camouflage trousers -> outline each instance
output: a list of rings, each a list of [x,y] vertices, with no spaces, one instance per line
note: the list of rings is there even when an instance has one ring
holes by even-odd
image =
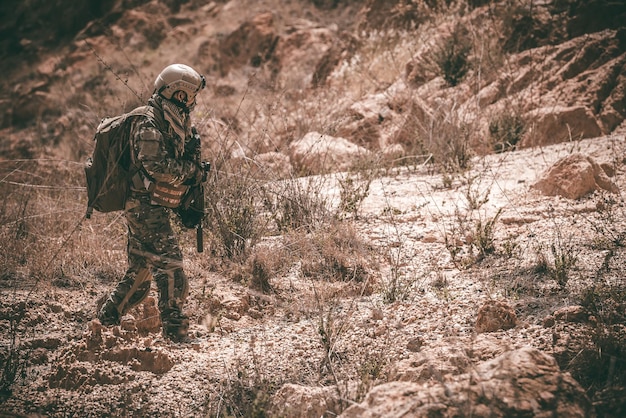
[[[128,228],[128,268],[124,276],[106,300],[99,312],[98,317],[105,326],[118,323],[121,316],[143,301],[150,291],[152,278],[154,278],[158,291],[159,300],[158,305],[163,325],[163,332],[166,337],[175,340],[183,339],[187,336],[188,319],[183,313],[183,306],[188,295],[188,280],[183,270],[182,251],[172,229],[169,216],[169,209],[163,207],[151,205],[147,196],[137,195],[126,202],[125,215]]]

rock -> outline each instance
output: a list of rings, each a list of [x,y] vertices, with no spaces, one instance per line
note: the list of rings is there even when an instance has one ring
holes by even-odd
[[[140,306],[139,313],[136,320],[136,328],[138,333],[142,335],[146,335],[149,333],[158,333],[161,328],[161,322],[160,315],[155,298],[149,295]]]
[[[371,151],[382,151],[383,157],[389,160],[403,156],[408,152],[415,152],[423,136],[427,134],[425,127],[430,126],[431,112],[428,105],[418,97],[413,97],[411,90],[403,80],[394,83],[381,93],[369,94],[351,105],[347,112],[347,120],[337,130],[338,135]]]
[[[137,332],[137,326],[135,318],[132,315],[128,314],[123,316],[120,320],[120,328],[125,331],[131,332],[132,333]]]
[[[159,350],[152,350],[142,349],[134,346],[126,347],[115,346],[109,350],[105,351],[100,355],[100,359],[120,363],[125,365],[129,364],[134,371],[149,371],[155,374],[162,374],[168,372],[174,366],[174,362],[167,352]]]
[[[263,63],[268,61],[272,56],[277,42],[279,38],[274,25],[274,18],[272,12],[265,12],[257,15],[250,20],[245,22],[237,29],[231,33],[223,40],[219,46],[221,71],[222,75],[227,75],[231,69],[245,65],[250,65],[254,67],[258,67]]]
[[[337,170],[347,170],[356,163],[359,159],[367,157],[370,153],[364,148],[356,145],[341,137],[334,137],[316,132],[310,132],[302,138],[291,143],[289,149],[292,162],[296,168],[309,173],[319,173]]]
[[[358,39],[354,36],[346,32],[341,32],[338,37],[318,62],[312,77],[312,87],[316,88],[324,86],[334,70],[341,62],[346,60],[353,56],[358,46]]]
[[[503,302],[490,300],[488,301],[479,309],[475,329],[477,333],[491,332],[513,328],[516,326],[517,319],[514,310],[507,304]]]
[[[445,377],[464,374],[471,363],[466,351],[462,348],[446,345],[422,350],[421,345],[420,346],[419,352],[411,355],[408,359],[399,361],[395,364],[394,373],[390,374],[390,379],[395,380],[408,382],[423,383],[433,379],[440,380]]]
[[[284,384],[272,398],[271,405],[272,416],[280,416],[298,418],[316,418],[324,416],[337,416],[339,403],[338,394],[334,387],[311,387],[292,384]]]
[[[549,328],[554,326],[555,324],[555,320],[554,316],[550,315],[548,316],[546,316],[542,321],[542,326],[546,328]]]
[[[584,307],[577,305],[564,307],[559,309],[554,312],[554,316],[555,320],[567,322],[583,323],[587,321],[589,317],[588,313]]]
[[[384,30],[390,27],[408,29],[420,24],[427,20],[427,16],[432,12],[429,6],[430,2],[422,2],[406,1],[398,2],[386,0],[372,0],[364,3],[363,8],[359,12],[362,16],[359,27],[359,31],[368,31]]]
[[[532,347],[526,347],[521,349],[505,353],[494,359],[478,364],[471,372],[442,381],[433,379],[421,384],[410,382],[391,382],[374,387],[366,396],[362,403],[351,406],[339,416],[343,418],[392,417],[424,417],[428,416],[447,417],[469,416],[482,417],[542,416],[595,417],[592,405],[581,386],[567,373],[561,372],[554,358]]]
[[[302,19],[300,19],[287,29],[287,33],[281,36],[276,46],[273,70],[277,76],[276,80],[281,88],[294,89],[303,89],[316,84],[315,75],[320,76],[318,70],[332,46],[339,43],[336,34],[328,28],[320,27],[315,23]]]
[[[261,178],[268,179],[280,179],[289,178],[293,169],[288,156],[278,152],[268,152],[254,156],[253,160],[255,164],[253,168],[252,172],[261,176]]]
[[[602,135],[602,131],[595,117],[588,108],[581,106],[564,107],[554,106],[546,108],[541,108],[533,110],[526,115],[526,119],[534,122],[531,132],[523,139],[521,145],[522,147],[539,146],[559,143],[572,140],[597,137]]]
[[[215,290],[209,302],[211,311],[216,313],[219,312],[222,317],[237,321],[246,313],[250,307],[249,302],[249,295],[239,295],[227,290]]]
[[[603,189],[616,194],[620,190],[609,178],[599,164],[596,163],[591,157],[583,155],[579,153],[575,153],[561,159],[545,172],[537,182],[530,186],[545,195],[552,196],[559,195],[571,199],[578,199],[598,189]]]

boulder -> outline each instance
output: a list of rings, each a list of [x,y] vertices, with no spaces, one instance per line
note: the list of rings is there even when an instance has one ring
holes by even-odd
[[[490,332],[515,328],[517,320],[515,312],[509,305],[503,302],[491,300],[487,302],[479,309],[475,326],[476,333]]]
[[[441,345],[441,346],[420,350],[406,359],[398,361],[394,366],[393,371],[390,375],[390,380],[406,382],[423,383],[433,379],[440,379],[451,376],[458,375],[465,373],[471,364],[471,362],[466,349],[449,345]]]
[[[309,173],[317,173],[346,170],[353,166],[359,159],[365,158],[369,155],[369,151],[341,137],[334,137],[316,132],[310,132],[302,138],[291,143],[289,147],[291,161],[297,169]]]
[[[554,312],[554,319],[565,322],[581,323],[585,323],[589,318],[589,313],[585,309],[585,308],[579,305],[575,305],[571,306],[567,306],[559,309]]]
[[[276,152],[268,152],[254,156],[253,160],[255,164],[253,170],[254,174],[259,174],[261,178],[272,179],[280,179],[289,178],[293,170],[288,156],[282,153]]]
[[[228,35],[219,45],[221,70],[221,75],[227,75],[232,68],[236,68],[245,65],[250,65],[254,67],[258,67],[265,62],[269,61],[273,53],[279,38],[276,31],[274,21],[274,15],[270,12],[265,12],[257,15],[250,20],[245,22],[237,29]]]
[[[427,127],[431,125],[432,113],[427,103],[419,98],[413,96],[407,84],[403,81],[399,81],[389,86],[384,92],[368,95],[351,105],[346,114],[347,121],[340,126],[337,131],[340,136],[345,138],[372,151],[382,151],[384,156],[390,147],[398,144],[402,146],[402,155],[406,149],[413,151],[427,134]],[[396,153],[400,148],[396,147],[392,153]]]
[[[572,140],[576,140],[601,136],[603,133],[596,118],[588,107],[580,106],[565,107],[557,106],[553,106],[545,108],[539,108],[532,111],[525,115],[525,120],[532,121],[532,127],[529,133],[522,141],[521,146],[523,147],[540,146],[565,142]]]
[[[608,177],[600,165],[590,157],[579,153],[575,153],[561,159],[546,171],[536,183],[531,186],[534,189],[545,195],[552,196],[560,195],[569,199],[578,199],[596,190],[602,189],[614,193],[620,192],[617,185]]]
[[[549,355],[531,347],[525,347],[518,350],[507,352],[491,360],[478,364],[468,373],[452,377],[446,380],[434,379],[422,384],[410,382],[391,382],[374,387],[360,404],[353,405],[341,414],[341,418],[394,417],[424,417],[428,416],[447,417],[469,416],[478,417],[500,417],[523,416],[546,417],[550,416],[589,417],[595,416],[593,407],[582,387],[570,374],[561,372],[555,359]]]
[[[331,30],[317,25],[304,19],[300,19],[287,29],[287,33],[281,36],[277,44],[273,62],[278,86],[289,89],[303,89],[315,84],[315,73],[319,76],[318,69],[323,63],[332,46],[338,43],[337,35]]]

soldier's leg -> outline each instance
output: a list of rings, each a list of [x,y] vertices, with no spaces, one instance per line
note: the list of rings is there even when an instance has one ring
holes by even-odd
[[[125,213],[128,229],[128,236],[127,253],[129,266],[123,278],[105,301],[98,313],[98,317],[103,325],[119,324],[120,318],[129,310],[143,301],[150,291],[151,267],[149,260],[141,251],[144,232],[144,228],[141,221],[143,211],[139,201],[129,200]]]
[[[186,338],[189,326],[189,320],[182,310],[188,294],[188,281],[184,271],[180,268],[172,269],[156,270],[154,275],[159,293],[159,308],[161,315],[164,336],[175,341],[180,341]]]
[[[159,294],[159,301],[158,305],[160,310],[163,327],[163,332],[166,337],[176,341],[183,341],[187,336],[189,322],[188,318],[183,312],[183,307],[186,301],[189,291],[188,284],[188,280],[183,270],[182,253],[178,243],[172,233],[162,234],[163,240],[159,242],[162,257],[154,264],[154,278]]]
[[[136,235],[141,241],[141,247],[132,250],[135,255],[144,257],[151,266],[153,274],[159,293],[159,308],[163,325],[163,332],[165,336],[176,341],[184,340],[187,335],[189,322],[187,316],[183,312],[183,307],[188,294],[188,281],[183,269],[182,251],[170,224],[169,211],[161,207],[149,205],[142,205],[142,215],[138,218],[141,222],[135,227],[138,231]]]
[[[119,324],[120,318],[127,312],[135,306],[142,302],[149,293],[151,282],[151,272],[146,268],[142,268],[138,271],[133,267],[128,269],[123,278],[105,301],[98,313],[98,318],[103,325],[112,325]]]

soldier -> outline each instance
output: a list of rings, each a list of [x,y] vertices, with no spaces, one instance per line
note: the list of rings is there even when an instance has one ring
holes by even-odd
[[[205,78],[192,68],[182,64],[173,64],[165,68],[156,78],[154,92],[147,104],[154,109],[155,118],[142,115],[134,118],[130,126],[131,158],[138,171],[131,179],[131,194],[126,202],[124,211],[128,228],[128,268],[123,278],[105,301],[98,313],[98,318],[103,325],[119,324],[120,317],[142,301],[150,292],[151,276],[155,280],[159,294],[159,307],[164,336],[175,342],[187,341],[189,319],[183,312],[183,306],[188,294],[188,280],[183,270],[182,252],[170,224],[170,211],[178,207],[187,190],[202,181],[203,169],[198,162],[199,142],[190,147],[192,140],[190,114],[196,103],[196,96],[205,86]]]

